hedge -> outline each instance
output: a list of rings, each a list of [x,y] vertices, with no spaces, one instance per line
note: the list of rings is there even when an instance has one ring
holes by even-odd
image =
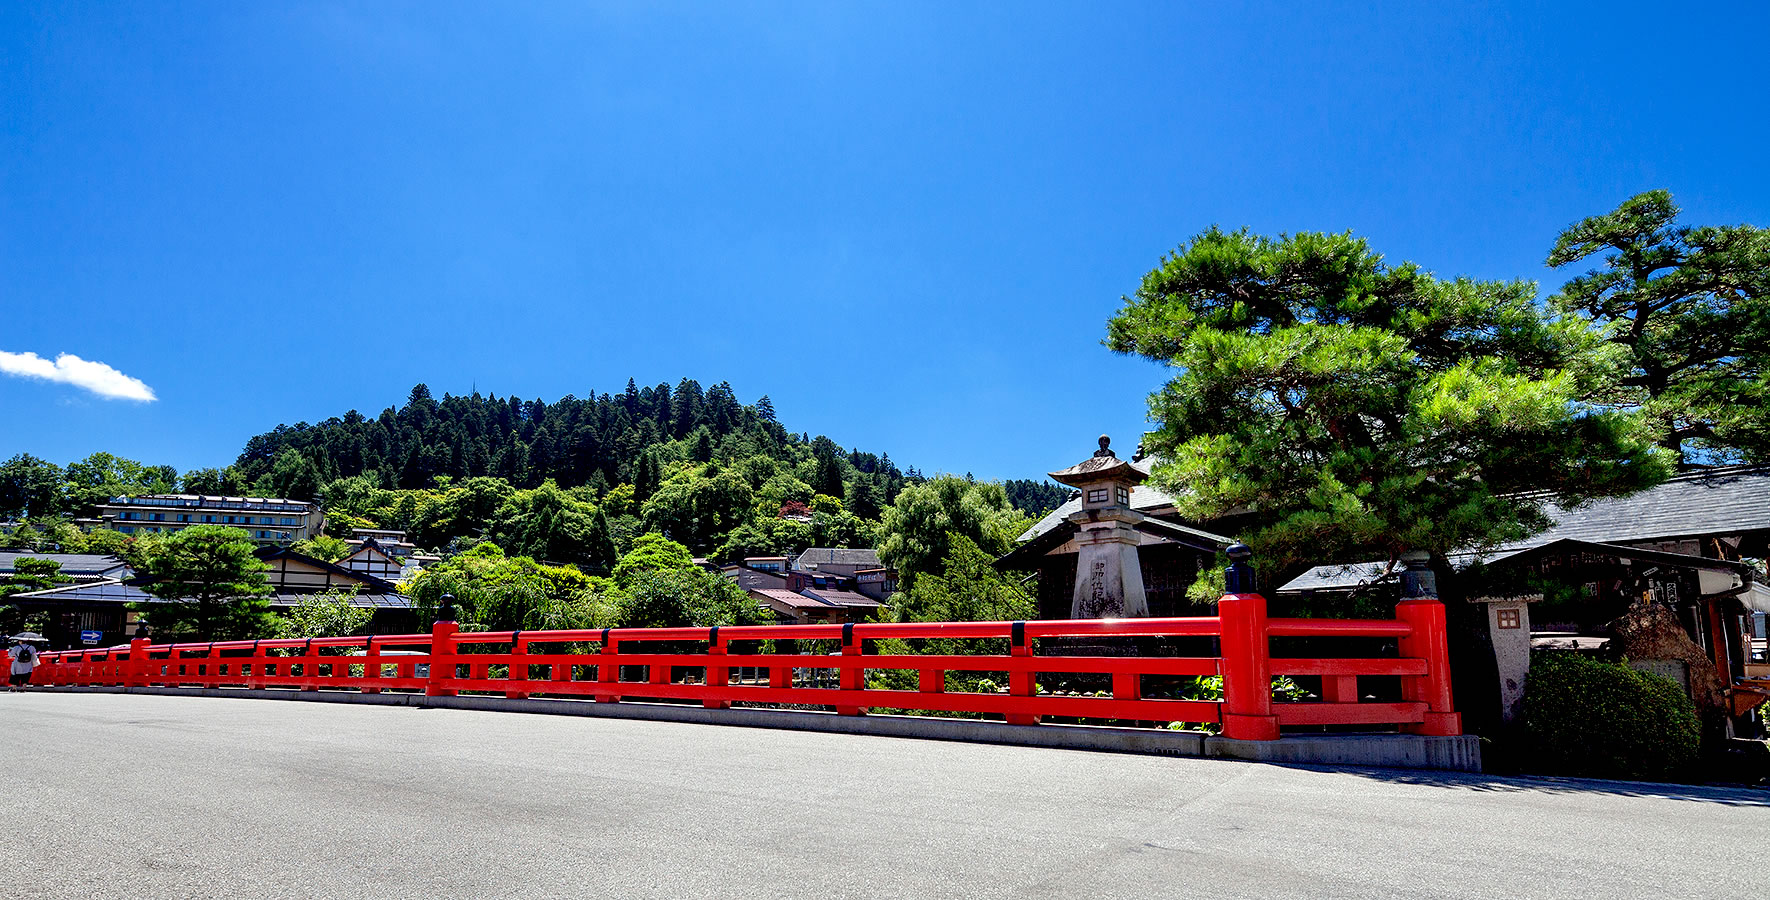
[[[1522,713],[1523,763],[1529,770],[1545,774],[1645,780],[1675,780],[1688,774],[1699,755],[1700,727],[1694,704],[1682,687],[1670,679],[1565,651],[1545,651],[1532,654]]]

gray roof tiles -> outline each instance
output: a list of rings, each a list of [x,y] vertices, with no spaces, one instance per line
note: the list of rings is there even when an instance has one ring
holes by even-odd
[[[880,567],[880,562],[876,550],[869,548],[809,548],[798,556],[794,563],[795,568],[804,568],[809,564],[820,565],[824,564],[853,565],[871,568]]]
[[[16,561],[21,558],[43,559],[57,561],[61,566],[61,574],[70,576],[81,575],[98,575],[120,569],[126,565],[122,560],[114,556],[103,554],[74,554],[15,551],[0,551],[0,574],[10,574],[16,571]]]
[[[1547,511],[1556,524],[1532,538],[1482,553],[1469,552],[1451,555],[1452,563],[1461,566],[1480,558],[1490,563],[1522,551],[1563,540],[1615,544],[1625,544],[1770,530],[1770,469],[1737,468],[1679,476],[1655,488],[1627,497],[1602,499],[1570,510],[1551,506]],[[1386,568],[1385,562],[1317,566],[1278,589],[1282,593],[1351,588],[1378,578]]]
[[[165,602],[135,586],[115,580],[105,580],[86,584],[66,586],[15,595],[17,599],[47,600],[61,602],[97,604],[152,603]],[[411,599],[398,594],[380,593],[359,593],[351,598],[352,606],[362,608],[411,608]],[[267,598],[272,606],[294,606],[313,593],[285,592],[270,594]]]

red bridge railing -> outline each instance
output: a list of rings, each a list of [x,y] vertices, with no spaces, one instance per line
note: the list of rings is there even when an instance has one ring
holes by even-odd
[[[1215,617],[1005,622],[904,623],[484,632],[460,632],[454,622],[438,622],[430,634],[151,645],[145,640],[108,648],[44,653],[31,683],[47,685],[386,691],[421,691],[433,697],[486,691],[510,697],[586,697],[609,703],[634,700],[696,702],[713,709],[746,703],[832,707],[842,715],[859,715],[879,708],[998,715],[1011,724],[1037,724],[1045,717],[1220,724],[1226,738],[1274,740],[1285,726],[1397,726],[1408,733],[1458,735],[1461,723],[1451,704],[1443,606],[1433,599],[1405,600],[1393,620],[1268,619],[1261,594],[1225,594]],[[1216,638],[1217,656],[1036,655],[1039,638]],[[1293,658],[1271,656],[1271,637],[1397,639],[1393,657]],[[868,641],[930,639],[1007,640],[1008,654],[932,655],[869,653]],[[1145,696],[1145,677],[1222,676],[1222,701]],[[1039,676],[1062,674],[1110,675],[1110,696],[1065,696],[1039,693]],[[1007,692],[948,691],[946,672],[1007,673]],[[1278,702],[1273,696],[1273,677],[1320,678],[1319,702]],[[868,688],[866,673],[883,669],[917,672],[916,690]],[[1362,701],[1359,680],[1398,677],[1401,700]],[[762,652],[762,642],[833,641],[840,653]],[[834,678],[811,680],[806,672],[834,673]]]

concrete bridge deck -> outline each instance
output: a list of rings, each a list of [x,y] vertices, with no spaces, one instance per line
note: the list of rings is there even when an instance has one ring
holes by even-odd
[[[45,897],[838,897],[1738,897],[1760,889],[1757,860],[1770,819],[1770,793],[1752,790],[1390,771],[1324,771],[1249,763],[636,721],[197,697],[26,693],[0,695],[0,785],[10,817],[0,857],[10,883]]]

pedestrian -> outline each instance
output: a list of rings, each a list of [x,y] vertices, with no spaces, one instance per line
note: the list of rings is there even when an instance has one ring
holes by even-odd
[[[28,641],[19,639],[7,653],[11,660],[9,690],[14,691],[23,690],[25,685],[30,681],[33,671],[39,660],[40,652]]]

